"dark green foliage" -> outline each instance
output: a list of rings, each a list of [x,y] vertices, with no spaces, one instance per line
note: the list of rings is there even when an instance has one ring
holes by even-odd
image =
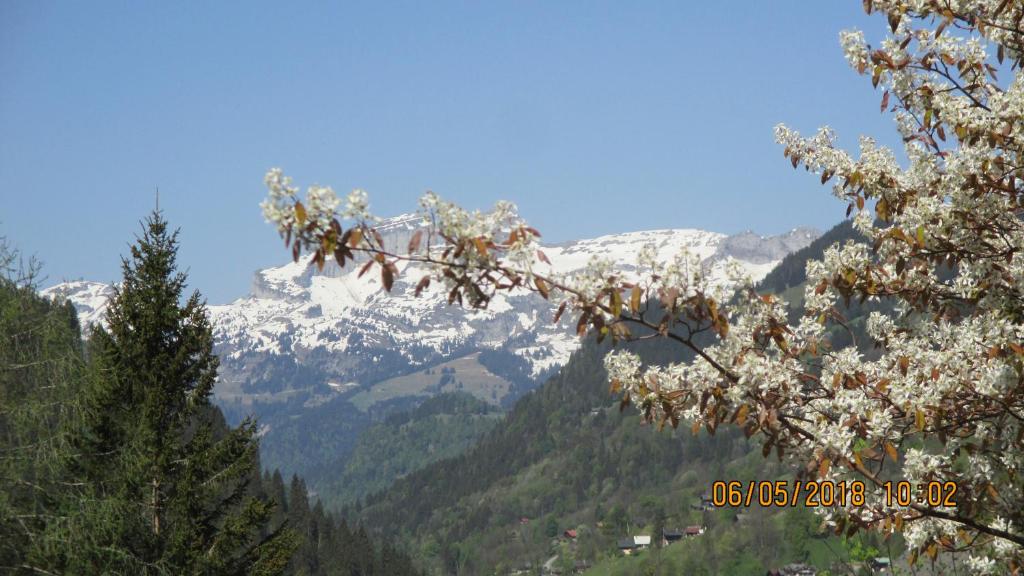
[[[81,466],[101,498],[126,500],[133,512],[128,512],[107,546],[133,559],[149,572],[229,574],[281,572],[294,546],[294,536],[286,530],[269,533],[265,530],[271,515],[271,506],[252,495],[250,485],[259,464],[254,422],[248,421],[233,429],[226,426],[220,413],[209,405],[218,362],[212,351],[213,337],[205,305],[197,291],[185,298],[185,277],[176,267],[177,239],[158,212],[146,221],[143,233],[122,263],[123,279],[108,307],[106,329],[96,328],[90,341],[90,354],[95,376],[86,392]]]
[[[31,276],[16,276],[10,251],[0,248],[0,572],[34,574],[278,574],[403,575],[416,573],[406,555],[325,515],[320,504],[311,508],[301,479],[294,479],[290,497],[278,472],[261,477],[255,423],[247,420],[233,429],[208,401],[218,367],[204,305],[196,293],[183,300],[184,276],[175,273],[176,238],[156,214],[124,263],[125,279],[109,309],[108,328],[93,331],[86,354],[72,306],[39,298]]]
[[[526,392],[536,387],[538,382],[543,382],[551,373],[550,371],[537,375],[533,375],[531,365],[521,356],[508,350],[519,344],[532,345],[537,343],[526,341],[526,334],[511,339],[506,345],[509,349],[502,349],[498,350],[486,349],[481,351],[478,356],[478,361],[492,373],[512,383],[513,387],[509,394],[501,400],[504,407],[510,407]]]
[[[73,418],[78,406],[70,401],[79,389],[84,367],[77,320],[71,304],[55,304],[36,295],[34,264],[22,269],[18,254],[0,239],[0,572],[28,571],[39,563],[37,557],[54,543],[44,538],[49,520],[63,500],[78,499],[82,494],[80,487],[62,482],[59,473],[69,459],[71,434],[65,420]]]
[[[355,448],[350,454],[316,468],[306,475],[322,501],[331,509],[337,509],[369,494],[387,488],[392,482],[433,462],[457,455],[469,448],[500,421],[500,413],[492,406],[466,393],[445,393],[426,400],[412,411],[394,413],[366,430],[360,437]]]
[[[313,576],[411,576],[419,574],[408,555],[397,549],[385,538],[371,537],[361,528],[353,528],[343,520],[338,520],[324,510],[323,506],[318,502],[311,507],[307,499],[305,484],[299,477],[293,477],[290,483],[286,514],[288,525],[300,535],[300,545],[287,567],[286,573]],[[283,484],[279,485],[280,476],[276,471],[269,485],[284,490]]]
[[[297,394],[295,399],[285,403],[254,406],[250,409],[259,414],[261,424],[267,425],[274,431],[261,445],[261,454],[266,466],[307,476],[328,458],[343,460],[354,450],[361,434],[373,424],[371,416],[352,405],[346,397],[340,397],[311,408],[303,408],[306,399]]]

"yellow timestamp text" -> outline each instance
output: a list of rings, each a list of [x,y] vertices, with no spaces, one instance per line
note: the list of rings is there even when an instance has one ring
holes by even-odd
[[[908,507],[914,504],[932,507],[957,507],[956,497],[958,490],[957,482],[950,481],[931,481],[915,484],[908,481],[887,481],[882,484],[884,492],[886,505],[890,507]]]
[[[825,481],[805,481],[791,481],[716,481],[712,483],[711,502],[714,507],[749,507],[753,505],[764,507],[795,507],[799,505],[805,507],[864,506],[866,486],[862,481],[839,482]]]

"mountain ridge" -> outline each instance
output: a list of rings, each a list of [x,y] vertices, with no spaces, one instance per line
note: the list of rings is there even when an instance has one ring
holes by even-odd
[[[444,292],[434,288],[415,298],[415,285],[424,271],[406,263],[390,294],[384,291],[376,274],[358,277],[358,266],[342,269],[330,262],[322,272],[302,261],[256,271],[251,292],[227,305],[209,306],[220,364],[214,399],[233,423],[252,413],[259,417],[263,462],[284,472],[309,476],[320,462],[344,460],[354,450],[361,434],[389,413],[415,408],[420,402],[439,393],[464,391],[487,403],[507,408],[563,366],[582,343],[566,319],[557,325],[551,323],[556,305],[528,292],[498,295],[486,310],[468,310],[448,305]],[[725,269],[735,260],[755,281],[765,276],[785,255],[812,242],[820,233],[810,228],[798,228],[781,235],[762,237],[749,232],[730,235],[693,229],[638,231],[541,246],[557,272],[569,275],[583,270],[594,257],[608,258],[626,275],[636,274],[635,255],[646,244],[654,244],[658,258],[667,260],[683,249],[701,258],[713,282],[725,282]],[[79,281],[47,288],[43,295],[66,298],[80,310],[83,328],[100,321],[112,287],[95,282]],[[419,225],[417,217],[406,215],[379,224],[386,245],[402,251]]]
[[[537,384],[566,361],[579,342],[570,326],[550,324],[555,306],[527,292],[498,295],[487,310],[465,310],[448,306],[441,289],[428,290],[419,298],[412,296],[422,268],[406,263],[390,295],[385,292],[374,274],[359,278],[357,270],[330,263],[321,271],[302,260],[256,271],[250,293],[228,304],[209,306],[222,363],[216,394],[221,401],[251,404],[259,393],[261,401],[282,400],[291,395],[333,394],[342,388],[366,388],[387,378],[429,367],[477,350],[497,350],[517,356],[528,365],[530,378]],[[636,272],[632,257],[644,244],[653,244],[660,258],[669,258],[683,248],[699,256],[715,281],[723,281],[726,262],[736,259],[754,280],[759,280],[787,254],[805,246],[821,234],[816,229],[803,227],[773,236],[759,236],[749,231],[731,235],[695,229],[666,229],[628,232],[541,246],[557,272],[572,274],[583,270],[593,257],[610,258],[627,276]],[[62,283],[42,291],[46,296],[66,298],[76,306],[84,327],[101,321],[112,287],[101,283],[81,280]],[[418,215],[407,214],[383,221],[378,227],[388,246],[401,247],[422,224]],[[287,363],[287,357],[309,369],[301,381],[280,382],[279,370],[269,369],[266,364]]]

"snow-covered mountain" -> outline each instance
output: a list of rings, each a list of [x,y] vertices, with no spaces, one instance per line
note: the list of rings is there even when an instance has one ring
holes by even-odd
[[[112,285],[84,280],[68,281],[40,291],[44,296],[69,300],[74,306],[77,312],[80,324],[84,328],[102,321],[107,308],[107,304],[114,291]]]
[[[413,289],[423,272],[408,264],[389,294],[383,290],[377,273],[358,277],[358,265],[341,269],[333,262],[320,271],[303,261],[256,272],[250,294],[227,305],[210,306],[222,366],[216,393],[222,403],[274,402],[298,397],[313,405],[343,394],[361,407],[406,396],[421,396],[448,388],[463,389],[496,403],[538,383],[544,376],[565,363],[579,342],[568,323],[551,324],[555,305],[527,292],[498,295],[486,310],[468,310],[448,306],[442,288],[434,286],[415,298]],[[726,265],[735,259],[755,280],[764,276],[785,255],[809,244],[820,233],[806,227],[777,236],[761,237],[749,232],[732,236],[693,229],[658,230],[627,233],[543,246],[554,270],[568,274],[582,270],[593,257],[610,258],[628,275],[634,268],[636,254],[644,245],[653,244],[661,258],[670,258],[684,248],[701,257],[713,278],[723,281]],[[111,287],[81,280],[49,288],[44,293],[68,297],[78,308],[84,324],[100,319]],[[403,248],[421,221],[416,216],[405,216],[387,220],[380,228],[388,244]]]

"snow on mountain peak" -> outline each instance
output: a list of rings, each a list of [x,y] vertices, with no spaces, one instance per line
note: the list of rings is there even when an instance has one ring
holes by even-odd
[[[82,280],[61,283],[45,289],[40,292],[45,297],[70,301],[77,311],[80,324],[84,330],[91,325],[102,323],[107,308],[107,304],[114,291],[111,285],[97,282]]]
[[[415,298],[415,285],[424,272],[417,264],[405,263],[391,293],[385,292],[376,273],[358,277],[358,265],[342,269],[330,261],[321,272],[304,260],[256,272],[250,294],[227,305],[210,306],[217,346],[222,362],[216,394],[223,400],[272,400],[300,392],[329,395],[338,391],[329,382],[356,383],[365,390],[384,380],[488,349],[534,382],[565,363],[580,341],[567,323],[552,324],[553,304],[525,291],[497,295],[486,310],[469,310],[448,306],[446,296],[438,285]],[[570,274],[583,269],[594,256],[612,260],[626,275],[634,271],[636,255],[645,245],[653,245],[660,259],[670,259],[684,249],[701,258],[713,278],[724,283],[726,263],[735,259],[755,281],[760,279],[787,254],[810,243],[821,234],[810,228],[798,228],[782,235],[763,237],[747,232],[730,236],[696,229],[672,229],[631,232],[542,246],[556,272]],[[62,284],[43,291],[47,295],[65,297],[75,304],[84,325],[100,321],[112,289],[101,283],[80,281]],[[425,224],[419,214],[406,214],[380,222],[378,227],[388,247],[403,252],[414,232]]]
[[[415,298],[415,284],[423,274],[415,264],[404,264],[391,293],[385,293],[376,273],[358,277],[358,266],[342,269],[332,262],[321,271],[303,261],[256,272],[251,295],[226,306],[211,307],[221,352],[225,386],[218,392],[229,396],[267,387],[256,382],[264,376],[251,370],[255,358],[289,356],[305,366],[316,365],[326,379],[371,385],[376,381],[433,365],[483,348],[517,356],[529,366],[529,374],[536,379],[565,363],[580,342],[569,325],[552,325],[553,305],[532,293],[499,294],[485,310],[465,310],[448,306],[445,293],[437,286]],[[695,229],[668,229],[624,233],[542,246],[555,271],[566,274],[582,270],[594,256],[613,260],[626,275],[634,271],[636,254],[646,245],[653,245],[660,258],[668,259],[685,249],[703,259],[713,278],[724,283],[726,264],[735,259],[755,281],[763,277],[786,254],[806,245],[819,234],[809,228],[767,238],[748,233],[731,236]],[[384,233],[385,243],[403,247],[419,224],[418,215],[390,219]]]

